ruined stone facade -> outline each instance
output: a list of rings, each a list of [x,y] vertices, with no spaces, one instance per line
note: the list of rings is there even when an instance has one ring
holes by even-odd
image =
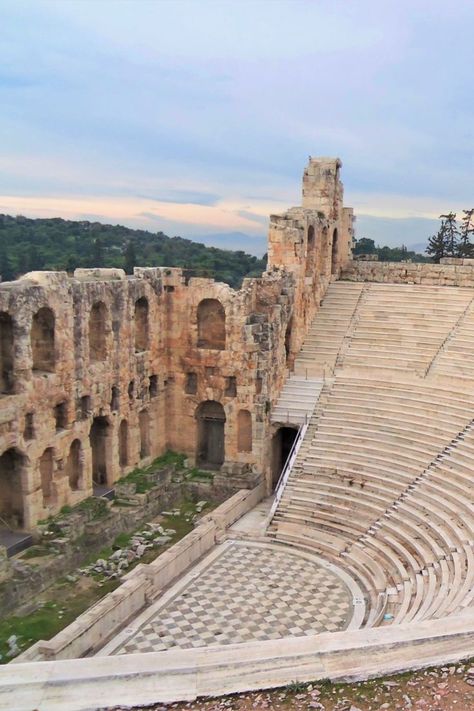
[[[188,278],[181,269],[137,268],[129,278],[121,270],[79,269],[70,277],[64,272],[36,272],[0,286],[0,524],[27,529],[62,507],[111,487],[115,481],[136,466],[145,464],[169,448],[185,453],[200,466],[216,469],[219,477],[234,478],[239,485],[253,485],[262,474],[271,489],[269,414],[329,282],[337,277],[350,258],[353,219],[351,210],[343,207],[339,159],[311,159],[303,177],[303,205],[270,217],[268,269],[261,278],[245,279],[240,291],[208,279]]]

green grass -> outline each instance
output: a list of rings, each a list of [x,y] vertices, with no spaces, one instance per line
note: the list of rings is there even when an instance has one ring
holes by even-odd
[[[48,640],[77,618],[77,617],[95,602],[117,587],[119,583],[115,580],[106,582],[100,587],[94,587],[89,590],[77,593],[73,589],[63,602],[48,601],[41,607],[28,615],[18,616],[10,616],[0,621],[0,645],[1,663],[7,663],[10,659],[7,654],[9,648],[7,642],[8,638],[12,635],[18,636],[18,646],[23,651],[39,640]]]
[[[177,472],[183,469],[186,455],[177,453],[168,449],[166,453],[157,458],[146,468],[137,468],[128,473],[125,477],[121,478],[117,483],[122,482],[131,483],[135,484],[137,494],[145,493],[156,486],[156,482],[149,478],[149,475],[166,466],[173,466]]]

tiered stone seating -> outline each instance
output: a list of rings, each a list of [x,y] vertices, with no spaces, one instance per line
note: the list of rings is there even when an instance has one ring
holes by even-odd
[[[381,368],[398,371],[411,371],[423,376],[432,361],[464,314],[472,299],[472,294],[468,289],[425,286],[386,284],[371,284],[366,287],[364,298],[358,306],[356,317],[356,324],[343,357],[339,359],[338,364],[347,368]]]
[[[426,619],[454,613],[474,603],[474,557],[473,550],[474,516],[473,498],[474,480],[474,392],[454,391],[434,386],[427,380],[420,383],[363,379],[349,376],[342,371],[338,375],[326,400],[311,423],[269,531],[279,541],[314,551],[343,567],[356,578],[366,592],[369,605],[368,625]]]

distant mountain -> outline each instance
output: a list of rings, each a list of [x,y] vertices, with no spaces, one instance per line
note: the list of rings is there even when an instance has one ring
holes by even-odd
[[[261,257],[267,252],[267,237],[263,235],[251,235],[240,232],[228,232],[226,233],[215,233],[197,236],[192,239],[203,243],[208,246],[215,246],[224,249],[241,250]]]
[[[120,267],[132,274],[133,266],[158,266],[181,267],[189,270],[192,275],[210,277],[226,282],[233,287],[239,287],[245,276],[260,276],[266,267],[266,260],[245,253],[244,248],[248,245],[255,246],[251,237],[237,233],[221,234],[221,246],[238,245],[238,251],[210,246],[179,237],[169,237],[163,233],[132,229],[119,225],[109,225],[98,222],[65,220],[61,218],[35,219],[0,214],[0,273],[4,281],[12,279],[28,271],[41,270],[61,270],[72,271],[78,267]],[[216,245],[216,240],[209,236],[209,242]]]

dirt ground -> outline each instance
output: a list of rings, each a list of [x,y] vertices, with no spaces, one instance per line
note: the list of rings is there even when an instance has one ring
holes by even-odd
[[[286,687],[270,691],[248,693],[213,699],[203,699],[190,703],[157,704],[152,706],[140,707],[143,711],[168,711],[172,709],[178,711],[252,711],[256,710],[277,711],[301,710],[316,711],[397,711],[409,709],[416,711],[474,711],[474,660],[463,664],[457,664],[358,683],[342,684],[333,684],[328,681],[311,684],[300,684],[294,683]],[[125,707],[114,707],[106,711],[124,711]]]

